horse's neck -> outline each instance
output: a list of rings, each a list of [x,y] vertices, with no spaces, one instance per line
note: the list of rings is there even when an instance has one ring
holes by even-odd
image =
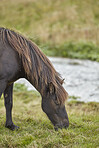
[[[42,89],[42,84],[39,79],[38,85],[33,79],[34,78],[26,78],[36,89],[42,96],[42,92],[43,93],[45,86],[44,88],[44,85]]]

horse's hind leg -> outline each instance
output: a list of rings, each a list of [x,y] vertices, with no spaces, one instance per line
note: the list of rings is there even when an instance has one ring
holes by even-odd
[[[8,86],[7,87],[4,92],[5,108],[6,108],[6,122],[5,127],[6,127],[12,130],[18,129],[19,127],[13,124],[12,119],[12,113],[13,99],[12,95],[13,93],[13,84],[12,84]]]

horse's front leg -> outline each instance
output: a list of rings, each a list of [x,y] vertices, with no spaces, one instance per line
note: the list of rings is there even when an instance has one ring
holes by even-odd
[[[5,80],[1,79],[3,80],[0,80],[0,99],[2,95],[2,92],[3,94],[6,87],[7,84]]]
[[[13,84],[12,84],[8,86],[7,87],[4,92],[4,99],[6,111],[6,122],[5,127],[6,127],[12,130],[18,129],[19,127],[13,124],[12,119],[12,113],[13,99],[12,95],[13,93]]]

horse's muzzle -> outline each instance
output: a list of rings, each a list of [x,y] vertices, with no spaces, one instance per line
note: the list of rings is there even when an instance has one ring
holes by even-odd
[[[69,120],[65,119],[65,120],[62,121],[64,122],[61,122],[55,125],[54,127],[55,131],[58,131],[58,128],[62,129],[63,128],[67,129],[69,126]]]

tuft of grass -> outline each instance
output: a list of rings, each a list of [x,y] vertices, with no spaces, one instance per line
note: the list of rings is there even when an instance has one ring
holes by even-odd
[[[23,84],[15,83],[14,86],[14,92],[18,92],[27,91],[27,87]]]
[[[78,148],[83,148],[87,147],[98,148],[99,144],[99,115],[98,117],[99,111],[99,103],[92,102],[90,103],[85,103],[76,101],[76,100],[71,102],[71,101],[66,103],[66,108],[69,116],[70,124],[69,128],[67,129],[60,129],[56,132],[53,127],[49,120],[41,108],[41,99],[40,95],[36,92],[26,91],[25,87],[22,85],[18,84],[17,88],[22,89],[20,92],[18,89],[14,88],[14,98],[13,117],[13,122],[21,128],[17,131],[12,132],[8,129],[4,127],[5,117],[5,109],[3,103],[3,98],[1,98],[0,103],[0,147],[4,148],[6,147],[13,148],[17,147],[18,148],[25,148],[23,147],[29,148],[33,147],[40,148],[66,148],[64,147],[71,148],[71,147]],[[28,100],[27,103],[23,101]]]

